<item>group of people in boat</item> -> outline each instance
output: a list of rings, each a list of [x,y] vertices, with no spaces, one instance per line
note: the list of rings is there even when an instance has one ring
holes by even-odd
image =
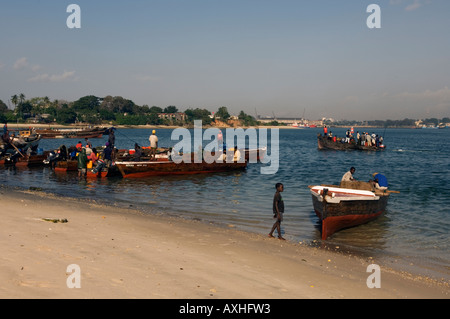
[[[347,129],[345,137],[340,138],[334,135],[333,135],[332,131],[328,132],[328,128],[324,125],[324,137],[325,137],[334,142],[347,143],[355,144],[362,146],[377,147],[383,147],[383,137],[378,135],[374,133],[370,134],[367,132],[360,133],[357,131],[355,135],[353,127],[351,129]]]
[[[374,188],[372,189],[381,190],[385,190],[389,187],[388,186],[387,178],[383,175],[379,173],[373,173],[373,179],[369,180],[370,185]],[[341,181],[341,185],[343,181],[345,183],[348,182],[357,182],[353,175],[355,174],[356,169],[355,167],[351,167],[349,171],[348,171],[342,176]]]
[[[76,160],[79,176],[86,176],[88,169],[91,169],[93,173],[97,173],[105,168],[109,168],[112,163],[113,154],[114,150],[109,142],[106,142],[101,151],[96,148],[93,148],[91,143],[88,138],[85,138],[85,145],[80,141],[74,146],[68,148],[64,145],[61,145],[59,149],[50,152],[46,161],[52,168],[56,167],[59,161]]]
[[[32,141],[39,140],[39,136],[36,132],[34,128],[31,128],[27,131],[23,131],[17,135],[8,129],[7,123],[5,123],[3,127],[3,133],[0,137],[0,158],[6,155],[8,150],[12,150],[12,153],[8,154],[9,159],[13,160],[19,156],[30,155],[36,151],[37,146],[33,147],[35,148],[30,147]]]

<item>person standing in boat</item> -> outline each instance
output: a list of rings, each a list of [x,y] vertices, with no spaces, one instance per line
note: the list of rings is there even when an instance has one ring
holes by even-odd
[[[77,167],[78,165],[78,176],[80,177],[84,176],[84,178],[87,174],[87,166],[88,160],[85,147],[84,149],[83,147],[82,150],[78,155],[77,162],[78,162]]]
[[[112,153],[113,151],[109,142],[106,142],[105,146],[106,146],[104,150],[103,151],[103,155],[102,157],[106,166],[107,167],[109,168],[111,166],[112,162]]]
[[[233,161],[235,162],[239,162],[241,158],[241,154],[237,146],[235,146],[234,150],[234,154]]]
[[[353,174],[355,173],[356,169],[353,167],[351,167],[349,171],[344,174],[341,180],[341,182],[356,181],[356,179],[354,179]]]
[[[92,144],[86,136],[85,141],[85,147],[88,148],[92,149]]]
[[[135,144],[135,150],[134,157],[134,161],[138,162],[141,161],[142,151],[140,146],[136,143]]]
[[[149,138],[150,146],[151,149],[150,154],[150,160],[154,159],[155,161],[156,159],[156,152],[158,145],[158,138],[156,135],[156,131],[154,130],[153,129],[152,134]]]
[[[274,219],[276,220],[268,236],[272,238],[274,237],[273,234],[275,230],[276,229],[278,233],[278,238],[281,240],[286,240],[282,237],[281,232],[281,223],[283,219],[284,209],[284,202],[282,197],[280,193],[284,191],[284,187],[282,183],[278,183],[275,185],[276,191],[273,201],[273,207]]]
[[[115,136],[114,129],[110,129],[108,138],[108,142],[112,150],[114,150],[115,144]]]
[[[217,137],[218,145],[218,149],[219,151],[222,146],[223,144],[223,135],[221,130],[219,130]]]

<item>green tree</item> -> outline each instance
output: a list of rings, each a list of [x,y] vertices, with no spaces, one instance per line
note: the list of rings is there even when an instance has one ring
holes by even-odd
[[[208,125],[213,121],[210,117],[211,113],[208,111],[209,110],[196,108],[197,109],[189,109],[185,111],[185,112],[187,119],[186,121],[189,123],[193,123],[194,120],[202,120],[203,124]]]
[[[77,117],[77,113],[71,109],[67,108],[63,108],[59,110],[58,111],[56,115],[56,122],[60,124],[71,124],[76,122]]]
[[[178,111],[177,107],[175,106],[169,106],[165,108],[163,113],[177,113]]]
[[[223,106],[221,107],[220,107],[216,113],[216,116],[225,121],[229,119],[230,118],[230,114],[228,112],[227,107]]]
[[[75,112],[81,111],[82,110],[86,110],[97,111],[99,106],[100,106],[100,99],[95,96],[91,95],[89,96],[85,96],[74,102],[72,107]]]
[[[150,113],[163,113],[163,112],[162,108],[161,108],[157,106],[152,106],[149,110]]]
[[[248,115],[243,111],[241,111],[238,117],[241,121],[243,125],[248,126],[253,126],[258,124],[258,121],[253,118],[252,116]]]
[[[3,114],[7,112],[8,110],[8,108],[6,104],[1,100],[0,101],[0,114]]]

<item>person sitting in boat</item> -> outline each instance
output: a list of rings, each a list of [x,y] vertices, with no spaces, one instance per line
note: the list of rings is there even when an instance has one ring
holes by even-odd
[[[388,188],[388,184],[387,179],[384,175],[378,173],[374,173],[373,176],[374,179],[370,181],[373,184],[376,189],[385,190]]]
[[[98,158],[97,163],[97,164],[93,170],[92,169],[92,173],[97,174],[98,172],[104,170],[102,169],[106,167],[106,164],[104,160],[100,158]]]
[[[99,155],[96,149],[97,148],[93,148],[91,153],[88,157],[89,160],[92,161],[92,167],[96,166],[99,158]]]
[[[55,168],[58,162],[61,161],[66,161],[67,159],[67,150],[65,145],[61,145],[59,149],[51,152],[50,153],[47,159],[48,162],[51,167],[51,168]]]
[[[77,148],[74,146],[70,146],[68,150],[68,155],[70,160],[76,160],[77,152]]]
[[[354,179],[353,174],[355,173],[356,169],[353,167],[351,167],[349,171],[344,174],[341,180],[341,182],[356,181],[356,179]]]
[[[332,140],[333,136],[333,134],[331,130],[328,135],[328,140]]]
[[[241,156],[241,154],[237,147],[238,146],[235,146],[234,151],[234,155],[233,160],[234,162],[238,162],[240,160]]]
[[[222,162],[224,162],[224,164],[227,160],[227,151],[226,146],[224,143],[222,158]]]
[[[134,157],[134,161],[138,162],[141,161],[142,151],[141,152],[141,148],[136,142],[135,144],[135,150]]]

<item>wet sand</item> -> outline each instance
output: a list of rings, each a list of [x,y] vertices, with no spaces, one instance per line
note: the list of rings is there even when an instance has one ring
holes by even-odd
[[[367,267],[378,260],[353,256],[240,231],[232,228],[178,218],[144,214],[135,210],[100,205],[92,201],[83,201],[55,196],[38,192],[11,191],[0,187],[0,283],[0,298],[37,298],[42,299],[67,298],[229,299],[377,298],[448,298],[450,290],[447,284],[411,274],[392,270],[381,264],[380,280],[381,288],[367,288],[367,279],[372,273],[367,273]],[[80,283],[81,288],[69,288],[66,282],[74,276],[68,265],[79,265],[80,274],[79,281],[71,279],[69,283]],[[44,220],[67,221],[63,223]]]

